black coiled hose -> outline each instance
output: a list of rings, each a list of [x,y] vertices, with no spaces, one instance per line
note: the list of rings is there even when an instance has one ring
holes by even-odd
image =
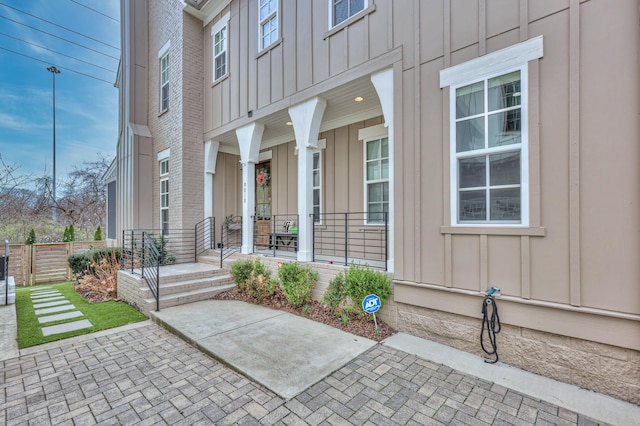
[[[483,301],[482,313],[483,317],[482,322],[482,329],[480,335],[480,341],[483,351],[489,355],[495,355],[495,360],[484,359],[486,363],[496,363],[498,359],[496,336],[501,330],[501,325],[497,305],[492,295],[486,295]],[[485,337],[484,339],[485,328],[489,342],[491,346],[489,351],[485,346]]]

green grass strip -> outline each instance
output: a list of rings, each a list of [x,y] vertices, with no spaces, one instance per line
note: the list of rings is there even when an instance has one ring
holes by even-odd
[[[20,288],[16,289],[16,308],[18,327],[18,348],[23,348],[107,329],[145,320],[145,316],[137,310],[124,302],[110,301],[92,304],[88,303],[82,296],[75,291],[71,282],[45,286],[55,288],[73,304],[93,325],[92,327],[44,337],[41,330],[45,326],[60,324],[83,319],[82,317],[59,321],[40,324],[34,310],[31,298],[31,290],[39,289],[36,287]]]

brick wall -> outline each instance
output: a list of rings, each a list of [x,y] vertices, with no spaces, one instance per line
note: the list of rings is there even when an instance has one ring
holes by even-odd
[[[501,362],[544,376],[598,392],[636,404],[640,404],[640,352],[585,340],[518,327],[503,324],[502,331],[497,336],[498,352]],[[387,313],[385,320],[396,329],[413,335],[438,342],[480,356],[486,356],[480,347],[479,338],[481,327],[481,320],[451,313],[392,302],[385,306]]]
[[[201,21],[182,11],[183,5],[179,0],[158,0],[149,3],[149,127],[153,136],[154,149],[153,154],[153,227],[159,227],[159,211],[160,207],[159,192],[160,181],[157,154],[165,149],[170,148],[169,166],[169,216],[171,229],[190,229],[203,217],[203,191],[204,155],[202,115],[203,102],[202,95],[203,61],[203,33]],[[160,113],[159,65],[158,52],[169,41],[169,107],[166,112]]]
[[[143,278],[132,274],[122,270],[119,270],[117,277],[117,297],[139,310],[149,318],[149,307],[142,297],[143,292],[139,290],[147,285]]]

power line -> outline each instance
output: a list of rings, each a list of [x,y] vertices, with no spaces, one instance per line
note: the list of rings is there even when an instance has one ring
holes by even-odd
[[[85,5],[75,0],[70,0],[70,1],[88,9],[94,12],[104,16],[116,22],[119,22],[119,20],[112,17],[104,13]]]
[[[89,36],[61,25],[55,23],[37,16],[16,8],[0,2],[0,5],[14,10],[49,24],[86,38],[96,42],[112,48],[119,51],[119,48],[97,39]]]
[[[108,81],[91,75],[77,71],[73,69],[54,64],[54,66],[60,69],[66,70],[70,72],[85,76],[93,79],[113,85],[113,81]],[[0,46],[0,50],[4,50],[11,53],[31,59],[40,62],[51,65],[51,62],[32,57]]]
[[[108,68],[97,65],[88,61],[83,60],[63,53],[55,51],[46,47],[35,43],[29,42],[25,40],[0,32],[0,36],[1,35],[20,41],[51,52],[60,55],[70,58],[74,60],[79,61],[98,68],[108,71],[115,74],[115,71]]]
[[[41,32],[50,36],[67,42],[83,48],[94,52],[108,57],[117,60],[121,59],[120,58],[113,56],[107,54],[94,49],[75,42],[64,38],[39,29],[28,25],[18,21],[8,18],[4,16],[0,15],[0,18],[4,19],[37,31]]]

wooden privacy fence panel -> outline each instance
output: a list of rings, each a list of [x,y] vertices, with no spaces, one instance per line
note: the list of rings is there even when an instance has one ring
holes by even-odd
[[[57,244],[33,244],[33,250],[32,273],[32,283],[37,284],[61,282],[69,280],[67,261],[69,254],[69,244],[65,243]]]
[[[8,275],[13,276],[17,286],[23,286],[30,282],[29,270],[28,266],[30,261],[28,246],[21,244],[12,244],[9,249],[9,266]]]
[[[106,243],[102,241],[91,241],[89,242],[51,243],[29,245],[15,244],[10,245],[9,275],[14,277],[17,286],[21,286],[68,281],[74,278],[68,264],[68,257],[72,254],[81,254],[92,248],[105,247]]]

